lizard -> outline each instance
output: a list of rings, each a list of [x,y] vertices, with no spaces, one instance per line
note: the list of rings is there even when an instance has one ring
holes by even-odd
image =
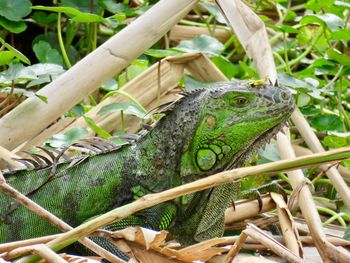
[[[8,183],[40,205],[72,226],[76,226],[96,216],[134,200],[135,196],[162,191],[225,170],[242,166],[249,156],[273,137],[287,121],[295,106],[292,96],[288,89],[263,83],[252,85],[246,81],[232,81],[211,84],[206,88],[183,93],[182,97],[165,108],[163,117],[148,131],[141,134],[138,138],[120,146],[92,143],[90,148],[99,149],[102,153],[69,161],[57,162],[64,154],[64,150],[56,157],[49,153],[55,162],[50,165],[46,157],[33,155],[34,160],[24,159],[20,161],[32,164],[32,169],[13,171],[7,170],[3,172]],[[224,229],[224,212],[238,192],[239,186],[234,182],[190,195],[185,203],[181,200],[170,201],[137,213],[105,228],[109,230],[116,230],[124,226],[139,225],[157,230],[166,229],[181,243],[188,244],[223,235]],[[13,200],[0,192],[0,242],[7,242],[58,233],[58,229],[24,207],[15,204]]]

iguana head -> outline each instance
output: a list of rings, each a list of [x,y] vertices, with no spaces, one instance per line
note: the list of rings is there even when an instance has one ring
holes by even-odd
[[[200,110],[200,116],[193,140],[185,150],[181,162],[181,176],[206,175],[226,169],[235,167],[242,164],[247,157],[249,155],[260,146],[267,142],[274,135],[290,116],[294,108],[294,104],[293,99],[288,89],[281,87],[274,87],[266,84],[256,87],[251,87],[249,83],[235,82],[229,82],[216,85],[202,93],[203,98]]]

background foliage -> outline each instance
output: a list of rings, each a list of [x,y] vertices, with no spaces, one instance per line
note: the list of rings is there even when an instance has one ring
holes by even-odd
[[[324,0],[295,1],[277,0],[262,0],[258,1],[246,1],[265,23],[269,34],[280,83],[290,88],[294,95],[298,106],[316,132],[326,149],[336,148],[350,145],[350,50],[349,46],[350,40],[350,3],[346,1]],[[113,35],[117,33],[158,1],[152,0],[139,1],[87,0],[65,0],[59,1],[0,0],[0,68],[0,117],[3,116],[27,97],[36,97],[46,102],[46,98],[35,93],[42,87],[53,80]],[[251,60],[246,55],[237,38],[233,34],[221,43],[216,36],[217,30],[229,30],[225,20],[213,2],[203,0],[196,9],[179,23],[189,28],[206,28],[209,33],[177,42],[165,37],[128,66],[123,72],[100,87],[100,90],[71,109],[65,116],[83,116],[100,101],[118,91],[126,82],[135,77],[163,57],[189,52],[198,51],[206,53],[219,69],[230,79],[256,79],[258,75]],[[127,103],[114,103],[103,108],[98,114],[106,114],[117,111],[143,118],[147,112],[142,106],[131,100]],[[86,135],[86,129],[79,128],[60,135],[56,135],[46,143],[53,147],[61,147]],[[309,169],[308,175],[329,200],[336,200],[335,192],[327,178],[317,177],[314,169]],[[91,118],[85,117],[87,124],[100,136],[108,138],[112,135],[96,125]],[[189,76],[185,76],[179,84],[189,89],[203,85]],[[273,160],[279,157],[273,147],[267,147],[261,154],[263,160]],[[350,161],[343,163],[350,168]],[[125,132],[123,127],[116,133]],[[295,132],[294,139],[298,136]]]

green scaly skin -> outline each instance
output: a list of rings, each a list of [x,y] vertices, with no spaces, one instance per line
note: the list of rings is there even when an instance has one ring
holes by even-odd
[[[110,152],[90,157],[74,167],[68,167],[68,163],[58,164],[55,174],[51,180],[29,196],[34,201],[72,226],[77,226],[88,219],[122,205],[132,202],[135,192],[146,194],[162,191],[224,170],[240,166],[249,156],[254,151],[272,137],[289,117],[295,105],[288,89],[274,87],[265,84],[257,87],[251,87],[248,82],[213,83],[210,88],[188,93],[170,107],[165,115],[152,130],[135,142]],[[112,230],[131,225],[139,225],[155,229],[168,229],[180,242],[187,244],[222,235],[224,230],[224,211],[238,192],[237,184],[232,183],[190,195],[186,204],[178,200],[166,203],[143,211],[106,228]],[[22,206],[13,209],[13,201],[0,192],[0,242],[5,242],[25,239],[61,232],[50,224]],[[27,194],[42,185],[51,174],[52,168],[48,167],[43,169],[19,171],[14,174],[5,174],[7,182],[21,192]]]

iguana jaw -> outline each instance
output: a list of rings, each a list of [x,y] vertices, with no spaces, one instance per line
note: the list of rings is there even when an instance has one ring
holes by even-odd
[[[256,138],[248,145],[238,152],[228,165],[224,168],[226,169],[224,170],[231,169],[242,166],[243,163],[249,159],[250,159],[251,155],[252,155],[262,147],[266,145],[281,129],[286,124],[285,122],[273,127],[266,131]]]

